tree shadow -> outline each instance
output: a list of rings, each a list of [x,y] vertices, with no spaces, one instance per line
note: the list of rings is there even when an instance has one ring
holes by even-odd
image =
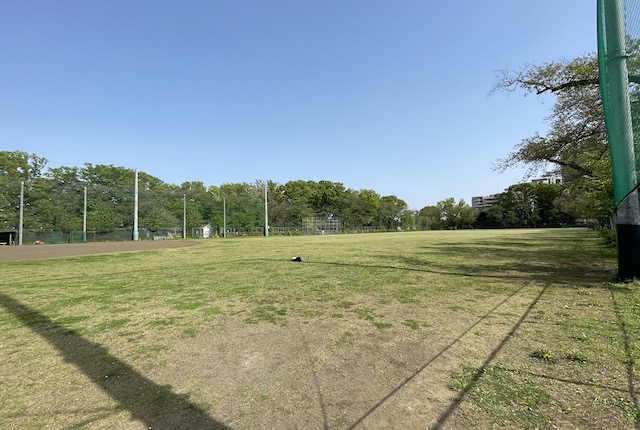
[[[104,346],[86,339],[77,332],[58,324],[47,316],[7,295],[0,293],[0,306],[17,318],[23,325],[45,340],[56,349],[65,361],[75,366],[91,381],[118,403],[118,408],[126,410],[130,413],[133,420],[139,420],[148,428],[166,430],[186,429],[193,430],[231,430],[227,426],[208,415],[206,411],[189,401],[187,396],[174,393],[170,386],[157,384],[136,371],[133,367],[110,354]]]
[[[532,282],[550,282],[556,286],[573,285],[577,282],[600,282],[612,277],[603,270],[595,270],[590,266],[582,264],[572,264],[564,261],[563,265],[523,259],[508,265],[497,263],[470,264],[460,263],[433,263],[421,262],[425,266],[429,267],[428,271],[435,274],[463,276],[494,279],[503,281]],[[421,264],[420,260],[409,258],[401,257],[402,264],[414,265]]]
[[[410,263],[412,267],[400,265],[385,265],[375,264],[347,263],[326,261],[320,262],[314,261],[304,264],[309,264],[333,266],[352,267],[362,268],[381,269],[400,270],[412,272],[420,272],[441,275],[464,277],[483,277],[499,279],[505,279],[504,275],[472,273],[473,272],[455,270],[455,268],[449,269],[428,268],[422,267],[415,267],[420,265],[425,266],[425,262],[418,262],[406,260],[409,265]],[[526,280],[530,280],[530,277],[520,276],[518,277],[514,276],[513,279]]]
[[[473,252],[462,247],[454,247],[438,248],[434,247],[432,253],[438,255],[437,259],[429,262],[428,253],[409,256],[387,256],[386,259],[396,259],[400,266],[421,267],[423,271],[446,275],[455,275],[472,276],[505,280],[521,280],[543,282],[552,282],[557,285],[571,283],[601,281],[611,275],[604,272],[604,260],[589,259],[588,255],[580,254],[580,258],[563,254],[556,254],[543,250],[532,251],[509,248],[500,249],[492,248],[478,248]],[[602,264],[602,270],[595,269],[594,260]]]

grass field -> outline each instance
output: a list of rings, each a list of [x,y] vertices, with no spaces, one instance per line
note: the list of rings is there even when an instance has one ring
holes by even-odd
[[[614,251],[601,247],[598,235],[585,229],[466,231],[207,240],[193,247],[36,261],[2,263],[2,287],[0,291],[0,429],[314,429],[585,428],[640,428],[637,375],[640,364],[640,284],[616,284],[607,269],[615,265]],[[289,260],[300,255],[300,264]]]

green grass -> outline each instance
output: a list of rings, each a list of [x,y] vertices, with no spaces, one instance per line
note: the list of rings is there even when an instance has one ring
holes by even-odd
[[[589,422],[600,428],[631,428],[639,423],[637,374],[640,370],[640,284],[615,284],[604,268],[614,265],[613,251],[601,247],[599,236],[587,230],[470,231],[204,240],[195,247],[158,251],[23,262],[3,263],[0,306],[0,398],[0,426],[25,428],[72,428],[79,423],[103,422],[104,428],[126,426],[134,407],[101,392],[97,380],[79,370],[87,360],[103,371],[105,378],[127,381],[136,371],[150,380],[139,386],[118,385],[118,390],[137,390],[121,397],[145,405],[154,413],[166,407],[201,409],[240,428],[259,428],[266,413],[252,412],[254,407],[287,411],[281,425],[312,410],[323,411],[330,428],[348,428],[375,405],[393,408],[392,399],[379,403],[395,388],[402,385],[424,365],[424,374],[442,371],[450,383],[451,403],[428,418],[434,421],[455,416],[458,426],[482,428],[527,428],[580,427]],[[237,363],[228,364],[233,375],[252,365],[270,366],[268,347],[291,339],[293,354],[272,358],[283,366],[300,360],[300,374],[291,369],[291,380],[274,380],[260,386],[252,379],[216,386],[220,354],[238,347]],[[300,381],[317,381],[297,395],[279,395],[279,391]],[[358,390],[357,402],[344,376],[354,374],[358,384],[372,383],[371,389]],[[206,346],[206,361],[188,361],[202,353],[201,341],[210,337],[216,339]],[[305,255],[303,263],[289,262],[292,255]],[[82,397],[75,394],[74,384],[84,384]],[[62,358],[65,345],[80,344]],[[196,381],[210,381],[214,389],[195,385]],[[275,374],[276,363],[259,375]],[[446,362],[430,361],[445,352]],[[405,411],[394,416],[400,420],[409,417]],[[318,417],[297,423],[319,422]],[[172,380],[169,389],[160,380]],[[275,335],[274,343],[263,337]]]
[[[509,423],[511,428],[525,428],[530,429],[551,428],[553,421],[545,409],[551,401],[551,397],[545,387],[533,378],[522,376],[514,372],[497,367],[481,368],[466,368],[452,375],[452,388],[467,393],[466,400],[474,404],[495,423]],[[482,383],[475,383],[482,379]]]

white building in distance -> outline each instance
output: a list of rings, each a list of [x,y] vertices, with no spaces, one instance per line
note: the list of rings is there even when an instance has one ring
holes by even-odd
[[[483,196],[472,197],[472,207],[478,212],[480,212],[491,207],[498,202],[501,195],[501,193]],[[531,180],[531,183],[540,184],[563,184],[563,178],[558,175],[547,175],[540,178],[535,179]]]

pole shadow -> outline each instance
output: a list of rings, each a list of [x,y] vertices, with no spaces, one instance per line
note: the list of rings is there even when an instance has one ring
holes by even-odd
[[[486,368],[493,360],[519,328],[539,301],[549,288],[548,283],[540,292],[530,304],[520,318],[498,345],[491,353],[479,368],[480,369]],[[482,376],[483,372],[477,370],[469,384],[456,398],[444,412],[439,417],[436,423],[431,428],[431,430],[439,430],[443,427],[451,416],[457,409],[468,393],[473,390]]]
[[[163,430],[231,430],[230,428],[208,415],[205,410],[190,402],[186,396],[174,393],[170,386],[157,384],[136,371],[133,367],[109,353],[104,346],[86,339],[75,331],[58,324],[47,316],[7,295],[0,293],[0,306],[15,317],[26,327],[45,340],[58,351],[64,360],[79,369],[87,378],[118,403],[118,408],[126,410],[131,414],[132,419],[142,421],[147,428]]]
[[[637,389],[635,383],[634,361],[628,328],[621,311],[620,306],[614,295],[614,291],[612,289],[610,293],[617,321],[622,335],[624,350],[626,357],[627,382],[628,386],[628,392],[631,398],[632,403],[637,411],[640,411]],[[640,417],[637,417],[634,423],[635,429],[640,429]]]
[[[477,326],[505,303],[520,292],[526,286],[524,285],[505,298],[469,327],[448,345],[439,352],[412,374],[403,381],[349,427],[349,430],[352,430],[359,426],[368,417],[420,374],[437,359],[454,346]],[[491,361],[504,345],[508,339],[512,336],[533,307],[537,303],[548,287],[544,287],[534,301],[513,328],[501,342],[499,346],[494,350],[486,361],[484,365]],[[459,401],[455,401],[439,418],[437,423],[432,429],[439,429],[448,419],[458,406]],[[475,384],[474,380],[471,385]]]
[[[320,411],[322,416],[323,425],[322,430],[328,430],[330,429],[323,395],[317,370],[317,363],[313,358],[309,344],[307,340],[302,331],[298,328],[298,333],[300,337],[302,343],[306,351],[306,354],[309,358],[309,362],[310,368],[312,373],[313,383],[315,387],[317,399],[320,407]]]

